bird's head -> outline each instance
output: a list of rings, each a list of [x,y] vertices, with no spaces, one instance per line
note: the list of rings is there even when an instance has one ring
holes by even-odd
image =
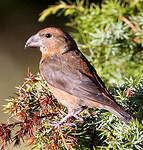
[[[61,54],[68,50],[73,50],[77,47],[75,42],[74,41],[71,37],[71,36],[66,33],[60,29],[58,28],[53,27],[49,27],[42,30],[41,30],[36,34],[30,37],[27,41],[25,45],[26,49],[27,47],[36,48],[40,48],[41,53],[42,51],[42,56],[51,56]]]

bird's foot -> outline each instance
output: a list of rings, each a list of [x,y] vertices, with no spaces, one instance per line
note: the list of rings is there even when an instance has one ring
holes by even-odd
[[[83,122],[83,118],[79,117],[77,114],[82,111],[81,110],[80,108],[78,111],[71,111],[63,118],[57,123],[58,122],[50,123],[49,126],[54,126],[52,127],[56,128],[62,124],[65,123],[65,125],[74,126],[72,125],[77,126],[73,123],[66,123],[67,119],[73,116],[75,118],[78,120],[81,120],[79,121]]]
[[[64,123],[65,126],[76,126],[76,124],[74,123]]]
[[[59,123],[55,122],[48,125],[50,126],[54,126],[54,128],[56,128],[60,125],[67,121],[68,118],[72,116],[69,114],[67,115],[58,122]]]
[[[76,119],[81,121],[82,123],[84,121],[82,117],[79,117],[79,116],[75,114],[74,116]]]
[[[61,124],[58,122],[52,122],[54,123],[49,123],[48,125],[53,127],[56,128]]]
[[[47,125],[54,127],[54,128],[58,128],[61,124],[57,122],[53,122],[55,123],[50,123]],[[69,126],[76,126],[76,124],[74,123],[65,123],[62,125]]]
[[[69,115],[66,116],[58,122],[49,123],[48,125],[50,126],[54,126],[52,127],[56,128],[62,124],[69,126],[76,126],[76,124],[75,123],[64,123],[65,122],[66,122],[69,117],[71,117],[71,115],[67,114]],[[75,114],[74,116],[73,114],[73,118],[74,117],[82,122],[83,122],[83,118],[80,117]]]

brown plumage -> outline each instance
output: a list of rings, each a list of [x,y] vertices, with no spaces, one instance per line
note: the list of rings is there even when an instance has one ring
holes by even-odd
[[[39,67],[41,74],[46,81],[51,91],[57,99],[57,100],[68,108],[68,115],[63,118],[57,125],[59,125],[66,121],[69,117],[73,116],[78,119],[83,120],[76,115],[82,111],[82,106],[102,108],[108,110],[114,114],[126,123],[130,121],[131,117],[127,112],[125,112],[124,108],[117,104],[113,97],[109,94],[104,84],[100,78],[97,74],[94,68],[83,55],[79,50],[75,42],[70,35],[59,29],[54,27],[50,27],[40,31],[35,35],[29,38],[25,46],[28,47],[39,47],[42,55]]]

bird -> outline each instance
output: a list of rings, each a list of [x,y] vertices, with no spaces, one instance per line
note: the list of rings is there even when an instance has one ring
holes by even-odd
[[[113,96],[109,93],[104,83],[98,75],[95,69],[86,58],[78,48],[77,44],[70,35],[59,28],[53,27],[48,27],[41,30],[35,34],[30,37],[25,44],[25,48],[39,48],[42,54],[40,61],[39,68],[41,76],[45,79],[50,90],[53,94],[59,103],[67,107],[68,112],[66,116],[62,118],[59,122],[55,124],[56,127],[66,122],[70,117],[74,117],[79,120],[83,122],[83,118],[79,117],[78,114],[82,112],[85,107],[90,108],[96,107],[97,108],[107,110],[109,111],[119,118],[119,119],[128,124],[131,119],[131,115],[125,111],[123,107],[117,103]]]

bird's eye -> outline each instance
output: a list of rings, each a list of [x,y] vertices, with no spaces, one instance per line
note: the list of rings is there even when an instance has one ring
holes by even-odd
[[[52,35],[49,33],[48,32],[45,36],[48,38],[50,38]]]

